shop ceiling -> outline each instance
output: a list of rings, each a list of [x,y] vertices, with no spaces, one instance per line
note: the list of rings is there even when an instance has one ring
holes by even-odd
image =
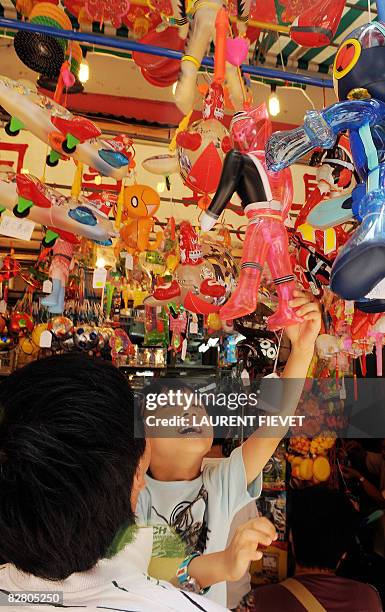
[[[289,33],[289,23],[285,21],[286,5],[294,4],[300,8],[301,0],[266,0],[266,6],[271,5],[265,23],[262,14],[258,20],[260,28],[260,34],[252,49],[251,56],[258,65],[281,68],[283,66],[290,70],[326,74],[330,73],[336,49],[345,36],[354,28],[376,18],[377,14],[375,0],[370,3],[370,15],[368,11],[369,0],[351,0],[346,3],[340,24],[334,40],[332,44],[324,48],[310,49],[300,47],[290,40]],[[104,24],[101,32],[98,24],[82,25],[82,31],[98,33],[109,37],[130,38],[130,33],[124,24],[118,31],[108,24]],[[12,19],[21,19],[15,8],[16,1],[11,0],[0,0],[0,16]],[[132,4],[146,4],[146,0],[132,0]],[[71,17],[75,29],[80,27],[75,18]]]

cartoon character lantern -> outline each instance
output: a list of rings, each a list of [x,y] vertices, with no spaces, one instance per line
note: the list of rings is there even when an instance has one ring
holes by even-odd
[[[228,130],[221,122],[224,115],[224,96],[222,87],[218,83],[212,82],[206,96],[202,113],[203,118],[194,122],[185,130],[178,133],[176,139],[176,156],[167,155],[157,156],[144,160],[143,167],[150,172],[167,176],[179,171],[184,183],[195,193],[201,196],[200,205],[203,209],[208,206],[209,200],[208,195],[214,193],[218,185],[225,155],[229,150],[231,146]]]
[[[63,313],[65,298],[65,290],[70,272],[74,265],[73,258],[75,247],[75,243],[58,238],[53,248],[53,252],[52,261],[50,267],[49,274],[52,280],[52,292],[46,297],[41,300],[42,305],[48,307],[48,311],[53,314],[58,314]]]
[[[321,111],[311,111],[306,114],[303,126],[289,132],[275,133],[266,145],[266,157],[271,169],[280,170],[293,163],[309,151],[317,147],[330,148],[335,144],[338,134],[349,129],[349,139],[355,166],[361,182],[354,188],[351,201],[346,203],[344,214],[350,209],[351,213],[361,224],[340,251],[333,265],[331,276],[331,290],[346,300],[371,299],[377,297],[372,292],[385,276],[384,259],[385,249],[384,230],[385,192],[383,179],[385,168],[383,158],[384,142],[383,128],[385,121],[385,23],[375,22],[358,27],[341,44],[335,58],[333,73],[335,89],[339,101]]]
[[[264,264],[267,260],[279,297],[279,307],[277,312],[268,319],[268,328],[273,331],[302,321],[289,305],[295,284],[288,251],[288,237],[283,222],[288,213],[292,199],[293,187],[290,173],[270,173],[265,165],[264,146],[271,128],[266,106],[262,106],[236,114],[231,122],[231,134],[234,147],[226,157],[220,182],[214,198],[208,209],[202,216],[201,227],[205,231],[213,227],[225,208],[231,196],[236,192],[240,197],[249,222],[245,237],[239,283],[231,298],[220,310],[220,315],[223,320],[231,320],[253,312],[256,308],[258,292]]]
[[[145,300],[145,305],[158,305],[173,302],[183,305],[185,309],[193,313],[202,314],[209,314],[218,311],[228,292],[226,285],[226,274],[224,270],[204,256],[203,250],[196,231],[189,222],[183,221],[180,226],[179,244],[180,256],[180,263],[175,270],[173,279],[170,283],[165,279],[160,279],[151,297]]]
[[[187,42],[185,54],[182,58],[179,78],[175,93],[175,103],[182,112],[186,114],[193,109],[196,90],[196,78],[202,60],[211,42],[215,37],[216,54],[223,41],[223,33],[225,39],[229,27],[226,12],[222,10],[224,3],[220,0],[213,0],[209,2],[195,2],[193,9],[194,16],[189,26]],[[236,109],[241,109],[244,100],[242,83],[236,65],[229,61],[224,62],[223,58],[225,76],[232,103]],[[237,3],[237,31],[241,36],[246,32],[248,19],[250,11],[251,0],[245,0]],[[177,0],[172,0],[173,12],[178,24],[184,29],[188,22],[184,3]]]
[[[313,0],[307,8],[302,8],[301,12],[294,21],[290,29],[290,37],[296,44],[308,47],[323,47],[331,43],[337,31],[345,5],[345,0],[319,0],[315,2]]]
[[[351,219],[351,212],[349,203],[354,182],[354,168],[348,138],[343,134],[332,149],[317,151],[311,157],[310,166],[317,166],[317,185],[308,196],[295,221],[294,230],[291,240],[295,246],[294,255],[294,271],[305,288],[310,287],[315,294],[320,294],[323,285],[329,285],[330,279],[331,266],[341,247],[347,241],[350,236],[351,227],[347,228],[344,222]],[[323,230],[313,226],[312,219],[317,226],[323,226]]]
[[[146,250],[156,250],[160,245],[163,236],[162,232],[157,232],[157,237],[155,241],[150,241],[150,235],[152,231],[154,223],[153,216],[159,208],[160,202],[159,194],[151,188],[145,185],[137,184],[125,188],[124,193],[124,203],[122,215],[123,225],[120,230],[120,234],[121,242],[120,247],[124,247],[129,252],[136,254]]]

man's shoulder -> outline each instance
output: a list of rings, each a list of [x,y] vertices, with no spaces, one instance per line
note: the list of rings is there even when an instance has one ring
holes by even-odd
[[[297,576],[296,579],[303,583],[307,587],[317,596],[322,594],[327,601],[330,594],[338,594],[346,602],[356,606],[357,610],[364,610],[369,609],[373,612],[381,612],[382,609],[381,602],[378,592],[372,585],[349,578],[336,575],[320,575],[309,575]]]
[[[112,580],[108,587],[100,590],[100,601],[97,593],[93,592],[91,600],[87,591],[74,593],[64,592],[63,597],[64,606],[70,608],[80,608],[86,612],[98,612],[103,601],[103,607],[112,610],[118,610],[122,612],[154,612],[154,602],[156,602],[158,612],[195,612],[199,610],[203,612],[224,612],[226,609],[218,604],[198,595],[182,591],[165,582],[156,580],[144,574],[138,574],[134,581],[121,579]],[[8,594],[11,590],[10,584],[0,579],[0,605],[6,605]],[[40,612],[53,612],[58,608],[46,602],[43,606],[36,605],[36,610]]]
[[[296,576],[296,580],[304,585],[323,605],[328,602],[326,607],[330,605],[328,609],[332,608],[333,603],[329,601],[329,595],[332,594],[332,600],[336,598],[338,601],[337,591],[343,597],[346,604],[353,604],[357,607],[348,609],[363,610],[371,610],[371,612],[382,612],[381,601],[377,590],[371,585],[350,579],[334,576],[333,579],[333,586],[330,582],[331,576],[315,575]],[[302,610],[303,607],[292,594],[282,584],[278,583],[259,587],[253,591],[253,599],[252,603],[255,609],[276,610],[284,607],[291,612],[295,610]]]
[[[129,603],[130,596],[135,597],[137,605],[142,600],[143,610],[151,609],[154,601],[158,601],[158,607],[159,611],[169,611],[192,612],[198,610],[205,612],[223,612],[225,608],[199,595],[183,591],[166,582],[157,580],[146,576],[141,584],[131,585],[127,594]],[[147,607],[149,601],[151,607]],[[140,605],[138,609],[142,610]]]
[[[374,612],[382,610],[381,602],[379,594],[376,588],[370,584],[357,581],[353,580],[350,580],[352,591],[354,593],[354,597],[361,596],[362,600],[366,599],[368,602],[372,602],[372,606],[370,609]],[[351,598],[353,599],[353,593]]]

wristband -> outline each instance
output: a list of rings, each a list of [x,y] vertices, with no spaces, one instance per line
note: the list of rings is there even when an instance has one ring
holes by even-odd
[[[198,553],[193,553],[184,559],[180,565],[176,573],[176,577],[181,588],[185,590],[203,595],[203,594],[207,593],[210,587],[207,587],[202,589],[196,579],[190,576],[188,572],[188,567],[191,561],[195,558],[201,555]]]

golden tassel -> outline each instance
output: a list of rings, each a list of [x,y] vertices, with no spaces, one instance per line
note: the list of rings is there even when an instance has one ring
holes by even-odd
[[[174,152],[176,148],[176,139],[178,134],[186,130],[189,124],[190,119],[193,111],[192,111],[182,119],[179,124],[169,145],[169,151]]]

